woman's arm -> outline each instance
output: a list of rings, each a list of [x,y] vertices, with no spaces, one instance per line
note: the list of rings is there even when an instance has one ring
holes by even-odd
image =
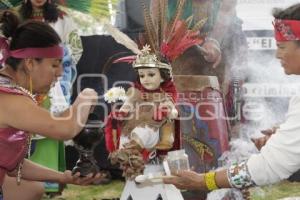
[[[194,190],[209,190],[207,187],[205,179],[205,174],[199,174],[193,171],[188,171],[184,170],[186,171],[178,171],[180,172],[173,174],[177,176],[178,177],[172,178],[164,179],[164,183],[169,184],[174,184],[177,188],[181,189]],[[215,177],[216,185],[220,188],[230,188],[231,186],[228,180],[227,171],[228,170],[225,169],[218,171],[215,173]]]
[[[20,130],[24,130],[30,132],[38,133],[46,137],[62,140],[73,138],[77,134],[80,132],[87,120],[91,107],[95,102],[97,98],[97,94],[94,90],[90,89],[86,89],[81,92],[75,102],[71,107],[69,111],[69,116],[64,118],[60,118],[52,116],[48,111],[38,106],[32,102],[32,100],[27,97],[23,96],[3,94],[0,94],[1,99],[0,108],[0,125],[2,126],[13,127]]]
[[[101,174],[97,174],[94,178],[92,174],[88,176],[83,178],[79,178],[80,174],[78,174],[72,175],[71,171],[60,172],[44,167],[26,159],[25,158],[23,165],[23,167],[21,171],[22,177],[22,179],[27,180],[33,181],[52,182],[67,184],[86,185],[92,183],[92,182],[101,178]],[[16,176],[16,171],[11,172],[7,174],[10,176]]]

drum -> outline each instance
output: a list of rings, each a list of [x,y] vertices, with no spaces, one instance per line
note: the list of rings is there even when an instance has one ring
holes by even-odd
[[[225,151],[229,150],[229,146],[228,142],[229,138],[228,129],[229,128],[227,115],[224,108],[222,93],[220,92],[217,77],[213,76],[204,76],[196,75],[198,76],[186,75],[178,75],[173,77],[178,93],[178,105],[180,116],[180,127],[183,140],[183,145],[189,157],[190,165],[194,167],[197,172],[201,173],[206,172],[213,168],[218,166],[218,159]]]

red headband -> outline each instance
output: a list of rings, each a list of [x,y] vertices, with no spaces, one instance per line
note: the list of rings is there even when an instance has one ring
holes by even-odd
[[[300,20],[287,20],[275,19],[275,21],[273,22],[275,33],[275,37],[276,41],[282,42],[285,41],[293,41],[300,40]]]
[[[27,48],[10,51],[10,56],[16,58],[62,58],[63,56],[63,49],[61,46],[57,45],[55,46],[43,48]]]
[[[10,51],[8,42],[7,38],[1,37],[0,40],[0,55],[1,53],[0,60],[0,64],[3,64],[6,60],[6,59],[10,57],[19,58],[62,58],[64,53],[63,51],[63,47],[56,45],[51,47],[41,48],[26,48],[14,50]]]

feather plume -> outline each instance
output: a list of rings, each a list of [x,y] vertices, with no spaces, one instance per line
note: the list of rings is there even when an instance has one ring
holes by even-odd
[[[14,6],[10,1],[6,0],[1,0],[0,3],[0,8],[1,10],[8,9],[14,7]]]
[[[169,25],[168,29],[171,34],[174,30],[175,26],[177,22],[180,18],[182,14],[185,3],[185,0],[178,0],[176,11],[174,15],[173,15],[169,24]],[[171,40],[170,39],[170,37],[167,37],[167,41]],[[171,36],[171,35],[172,34],[168,35]]]
[[[168,4],[168,1],[165,0],[161,0],[161,2],[160,7],[161,5],[160,11],[161,15],[160,13],[161,21],[160,19],[161,32],[159,32],[161,39],[159,45],[160,47],[162,43],[164,38],[164,31],[166,27],[167,21]]]
[[[123,59],[122,63],[123,62],[125,62],[130,63],[126,61],[128,60],[129,61],[130,59],[125,60],[125,58],[127,58],[132,57],[132,53],[128,52],[120,52],[115,54],[110,57],[109,58],[104,65],[102,69],[102,73],[105,74],[107,74],[109,71],[112,65],[112,64],[117,63],[118,63],[120,59]]]
[[[190,28],[193,22],[194,16],[193,15],[189,17],[185,20],[185,21],[189,28]]]
[[[113,38],[119,43],[123,45],[127,48],[134,52],[135,54],[139,54],[142,52],[139,49],[137,44],[125,34],[118,29],[111,25],[112,24],[106,23],[104,25],[104,30],[105,30],[109,33],[110,33]]]
[[[168,60],[173,61],[180,55],[193,45],[195,45],[199,44],[203,42],[203,38],[199,35],[199,31],[193,31],[188,29],[188,25],[186,21],[181,20],[177,20],[173,33],[172,33],[169,41],[164,43],[161,47],[161,50]]]
[[[14,7],[20,6],[22,4],[22,0],[1,0],[0,3],[1,9],[10,9]]]
[[[171,62],[175,60],[178,56],[185,52],[190,47],[201,43],[204,41],[203,38],[199,33],[199,29],[206,23],[206,19],[202,19],[192,27],[194,18],[195,17],[191,16],[185,20],[181,19],[186,0],[177,0],[176,10],[174,15],[172,15],[171,20],[167,23],[168,1],[164,0],[152,0],[151,9],[152,19],[149,15],[150,12],[146,8],[144,0],[142,0],[144,10],[145,26],[145,37],[147,42],[155,52],[159,59],[160,58],[165,57]],[[189,30],[190,27],[193,30]],[[154,46],[157,44],[159,46]]]
[[[201,29],[205,24],[207,22],[207,18],[203,18],[205,19],[202,19],[195,24],[192,29],[192,31],[197,31]]]
[[[164,31],[166,27],[167,19],[167,17],[168,1],[164,0],[152,0],[150,6],[150,11],[155,30],[153,30],[149,29],[156,35],[156,45],[158,45],[154,48],[159,48],[161,45],[164,39]]]
[[[161,8],[162,4],[161,6],[162,1],[160,0],[158,0],[158,12],[156,16],[157,16],[157,37],[158,35],[157,39],[158,45],[159,47],[163,38],[161,33],[163,32],[162,26],[161,22],[162,24],[162,12]]]
[[[159,12],[160,6],[158,2],[161,0],[151,0],[150,5],[150,13],[152,17],[154,25],[155,26],[159,25],[158,24],[157,17],[159,14]]]
[[[145,28],[145,32],[146,32],[149,44],[152,50],[158,55],[160,53],[156,50],[158,50],[157,35],[157,33],[151,17],[149,9],[147,8],[144,0],[141,1],[144,13]]]

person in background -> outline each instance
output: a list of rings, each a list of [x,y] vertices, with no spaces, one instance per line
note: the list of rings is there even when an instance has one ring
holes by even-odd
[[[298,134],[300,130],[299,117],[300,119],[300,100],[299,96],[295,96],[290,99],[289,108],[285,122],[280,125],[276,130],[274,128],[275,133],[270,137],[265,145],[261,149],[260,153],[251,156],[248,160],[232,166],[228,169],[223,169],[218,171],[214,171],[204,174],[199,174],[192,171],[181,171],[177,173],[177,177],[163,180],[166,183],[173,184],[180,189],[197,190],[203,189],[206,190],[215,190],[219,188],[236,188],[241,189],[253,186],[260,186],[272,184],[278,182],[287,178],[300,169],[300,162],[299,158],[300,154],[300,135]],[[295,74],[300,76],[300,28],[300,4],[296,4],[286,9],[275,9],[273,13],[275,20],[273,23],[275,30],[275,38],[277,42],[277,47],[276,57],[279,59],[284,70],[287,75]]]

